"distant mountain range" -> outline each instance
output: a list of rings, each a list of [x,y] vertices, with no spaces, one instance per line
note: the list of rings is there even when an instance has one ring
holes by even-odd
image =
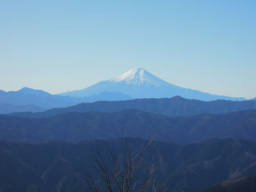
[[[240,100],[243,98],[234,98],[223,96],[216,95],[207,93],[185,88],[180,87],[167,82],[155,76],[149,72],[144,69],[140,68],[135,68],[137,69],[132,69],[117,77],[109,80],[100,82],[93,85],[87,88],[80,90],[63,93],[60,95],[75,97],[91,97],[95,95],[100,94],[106,91],[109,92],[118,94],[125,95],[130,98],[168,98],[176,96],[180,96],[185,98],[189,98],[208,101],[211,100],[223,99],[230,100]]]
[[[167,142],[173,142],[181,144],[192,143],[214,138],[238,138],[256,141],[256,110],[252,111],[245,111],[235,112],[219,115],[204,114],[195,116],[183,117],[171,117],[145,112],[133,110],[120,111],[122,112],[109,113],[95,112],[79,113],[75,112],[71,113],[66,113],[51,117],[41,119],[39,118],[24,118],[4,115],[0,116],[0,140],[4,141],[36,143],[54,141],[78,142],[83,140],[116,138],[123,137],[137,137],[145,139],[150,139],[154,138],[157,140]]]
[[[41,90],[36,90],[28,88],[10,92],[0,91],[0,113],[5,115],[0,115],[0,192],[18,192],[22,191],[33,192],[54,192],[89,191],[87,178],[98,174],[99,170],[93,170],[97,153],[110,171],[116,168],[113,158],[127,160],[126,152],[133,152],[146,145],[150,140],[154,140],[150,146],[143,154],[143,166],[139,168],[139,175],[136,179],[137,184],[141,182],[146,170],[158,170],[153,176],[161,181],[167,192],[201,192],[209,188],[207,192],[251,192],[256,183],[254,177],[247,179],[221,183],[223,181],[243,178],[256,175],[256,99],[248,100],[215,95],[180,87],[169,83],[155,76],[143,69],[139,68],[131,70],[113,79],[97,83],[85,89],[54,95]],[[93,181],[102,186],[100,176]]]
[[[202,101],[190,99],[185,99],[177,96],[169,99],[139,99],[124,101],[111,101],[88,103],[84,103],[65,108],[61,108],[51,109],[44,112],[34,113],[14,113],[10,115],[22,117],[35,117],[39,118],[50,117],[60,114],[74,112],[87,112],[91,111],[102,112],[120,112],[120,111],[133,109],[157,114],[166,115],[171,117],[184,116],[189,116],[203,114],[221,114],[230,112],[241,111],[245,110],[256,109],[256,100],[234,101],[221,100],[213,101]]]
[[[58,142],[33,145],[20,143],[8,143],[0,142],[0,189],[4,192],[19,192],[23,191],[34,192],[60,192],[83,191],[91,191],[88,184],[88,178],[93,178],[95,183],[100,187],[102,183],[102,178],[96,166],[95,161],[100,157],[109,172],[113,171],[117,165],[113,159],[115,159],[127,156],[127,151],[135,152],[140,151],[148,144],[148,141],[138,139],[124,138],[126,139],[101,140],[82,142],[77,144],[63,143]],[[154,181],[169,192],[201,192],[210,187],[225,180],[236,179],[255,175],[256,171],[256,144],[253,142],[231,139],[223,140],[211,140],[201,143],[186,145],[178,145],[167,143],[153,142],[142,155],[142,161],[136,181],[137,183],[145,177],[142,170],[151,170],[154,166]],[[249,190],[240,191],[236,189],[233,191],[225,191],[211,190],[206,192],[253,192]],[[245,185],[246,190],[251,185]],[[250,180],[244,184],[251,184]]]
[[[81,102],[77,100],[79,99],[73,99],[73,98],[54,95],[53,95],[41,90],[36,90],[28,88],[24,88],[17,91],[12,91],[8,92],[0,91],[0,104],[6,104],[16,106],[23,106],[32,105],[37,106],[44,109],[47,109],[55,107],[64,107],[69,106],[80,103]]]
[[[246,100],[242,98],[237,98],[215,95],[180,87],[169,83],[157,77],[143,69],[139,68],[137,69],[133,69],[117,77],[110,80],[100,82],[82,90],[75,91],[54,95],[41,90],[37,90],[25,87],[17,91],[12,91],[6,92],[0,90],[0,102],[1,108],[0,113],[25,112],[35,112],[53,108],[66,107],[86,102],[105,101],[118,101],[142,98],[170,98],[176,96],[180,96],[186,98],[206,101],[215,100]],[[33,107],[27,107],[29,106],[35,106]]]
[[[117,100],[124,100],[129,99],[129,97],[120,93],[103,92],[93,96],[94,97],[87,97],[79,98],[71,97],[67,96],[53,95],[47,92],[41,90],[37,90],[25,87],[17,91],[9,91],[11,92],[0,91],[0,114],[4,114],[16,112],[36,112],[43,111],[48,109],[62,107],[66,107],[85,102],[92,102],[100,100],[106,100],[110,101]]]

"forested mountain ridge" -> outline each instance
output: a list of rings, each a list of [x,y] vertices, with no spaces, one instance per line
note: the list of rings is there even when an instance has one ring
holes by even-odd
[[[24,118],[4,115],[0,116],[0,140],[7,141],[36,143],[52,141],[56,141],[78,142],[82,140],[99,139],[105,139],[123,137],[139,137],[145,139],[150,139],[154,138],[159,141],[172,142],[183,144],[197,142],[214,138],[238,138],[252,140],[256,140],[256,110],[235,112],[219,115],[206,114],[188,117],[171,117],[133,110],[127,110],[125,111],[110,113],[95,112],[79,113],[66,113],[47,118]]]

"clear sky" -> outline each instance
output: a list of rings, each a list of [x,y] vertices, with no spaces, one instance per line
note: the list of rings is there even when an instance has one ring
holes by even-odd
[[[84,88],[96,82],[114,77],[132,68],[141,67],[169,82],[185,87],[222,95],[244,97],[256,97],[256,0],[131,0],[127,1],[93,0],[0,0],[0,90],[16,90],[25,87],[41,89],[54,93]]]

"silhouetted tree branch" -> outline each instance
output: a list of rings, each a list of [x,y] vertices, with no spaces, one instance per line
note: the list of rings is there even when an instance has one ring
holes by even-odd
[[[144,167],[142,163],[143,161],[143,155],[147,149],[151,146],[153,140],[148,141],[141,149],[133,152],[132,153],[128,146],[128,150],[124,156],[116,156],[112,154],[112,160],[114,164],[113,168],[107,167],[102,157],[99,155],[95,162],[95,169],[99,176],[99,179],[88,176],[88,183],[90,187],[91,192],[159,192],[159,186],[154,177],[155,169],[154,165],[152,164],[148,167]]]

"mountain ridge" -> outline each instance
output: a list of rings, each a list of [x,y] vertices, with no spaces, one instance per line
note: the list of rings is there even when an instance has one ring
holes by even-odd
[[[65,107],[80,103],[82,99],[74,99],[67,96],[64,96],[54,95],[42,90],[38,90],[29,88],[25,87],[17,91],[7,91],[9,92],[1,91],[0,94],[0,104],[6,104],[19,106],[30,105],[35,105],[42,108],[47,109],[55,107]]]
[[[119,112],[107,113],[93,111],[84,113],[74,112],[66,113],[46,118],[26,118],[4,115],[0,115],[0,140],[7,141],[36,143],[52,141],[54,140],[72,142],[76,143],[82,140],[125,137],[138,137],[144,139],[150,139],[154,138],[159,141],[170,142],[181,144],[193,143],[214,138],[235,138],[246,139],[255,141],[256,135],[256,110],[235,112],[215,115],[207,114],[185,117],[170,117],[131,109]]]

